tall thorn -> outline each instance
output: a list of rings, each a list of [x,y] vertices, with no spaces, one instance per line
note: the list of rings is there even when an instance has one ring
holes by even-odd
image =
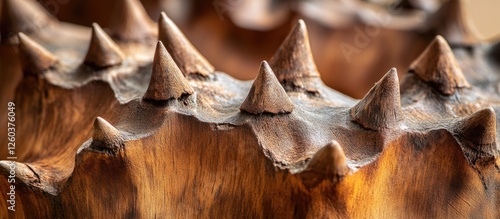
[[[101,117],[97,117],[94,122],[92,138],[93,142],[91,143],[93,148],[106,151],[110,151],[114,153],[120,149],[123,145],[125,141],[123,137],[119,131],[109,123]]]
[[[206,77],[213,73],[215,69],[199,52],[189,41],[176,25],[172,22],[164,12],[162,12],[158,24],[159,31],[158,29],[159,40],[163,42],[166,48],[171,55],[176,64],[178,65],[182,73],[186,76],[193,74],[197,74]]]
[[[313,58],[309,42],[307,28],[303,20],[299,20],[296,25],[289,34],[271,59],[269,63],[272,69],[274,69],[277,77],[280,82],[289,86],[313,90],[315,89],[308,86],[314,86],[305,82],[303,82],[309,78],[319,78],[320,76]]]
[[[295,107],[289,98],[287,94],[276,78],[272,70],[266,61],[262,61],[260,68],[259,73],[252,86],[245,100],[240,107],[241,110],[252,114],[257,114],[268,113],[277,114],[288,113],[292,112]]]
[[[98,68],[103,68],[116,65],[121,64],[122,60],[124,56],[118,46],[113,41],[102,29],[98,24],[94,23],[92,25],[92,35],[87,54],[85,58],[84,63],[89,64]]]
[[[337,141],[333,141],[318,151],[312,158],[308,164],[305,170],[299,174],[302,181],[305,186],[310,189],[316,186],[324,180],[329,180],[333,183],[337,183],[341,180],[346,176],[352,173],[352,170],[348,166],[346,161],[347,159],[341,146]]]
[[[178,99],[184,95],[189,95],[194,92],[192,88],[177,66],[168,52],[161,41],[159,41],[156,47],[156,49],[153,62],[152,73],[150,81],[149,86],[143,98],[143,99],[147,100],[164,101],[172,99]]]
[[[433,15],[429,17],[428,26],[430,26],[432,31],[434,35],[441,35],[445,38],[453,45],[473,45],[479,43],[480,41],[478,34],[471,24],[470,24],[465,12],[462,0],[450,0],[443,4],[439,10]]]
[[[18,47],[21,58],[21,62],[23,67],[23,72],[26,74],[40,74],[51,67],[55,65],[58,61],[56,57],[43,47],[24,34],[20,32],[18,35],[19,39],[19,43]]]
[[[55,18],[43,8],[40,4],[35,1],[31,0],[3,0],[1,8],[2,6],[0,25],[1,38],[3,39],[16,34],[19,32],[29,33],[33,33],[45,27],[51,23],[55,21]]]
[[[439,91],[442,95],[450,95],[454,94],[457,88],[466,88],[471,87],[465,78],[452,51],[444,38],[438,35],[421,54],[409,67],[409,71],[414,73],[424,81],[428,82]]]
[[[155,23],[151,19],[142,5],[139,0],[119,0],[116,4],[115,8],[112,14],[109,26],[109,30],[110,36],[114,39],[121,41],[128,42],[139,42],[143,41],[154,40],[156,36],[155,29]]]
[[[359,103],[354,106],[350,111],[352,121],[356,122],[365,128],[373,130],[378,130],[396,128],[403,119],[403,115],[401,107],[400,98],[399,82],[397,72],[395,68],[393,68],[383,77],[378,81]]]

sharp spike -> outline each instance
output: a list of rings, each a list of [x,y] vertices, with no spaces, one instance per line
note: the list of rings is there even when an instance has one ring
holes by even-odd
[[[359,103],[354,106],[350,111],[352,121],[356,122],[365,128],[373,130],[378,130],[394,128],[398,126],[403,117],[400,101],[399,81],[396,69],[392,68],[383,78],[378,81]]]
[[[415,61],[409,66],[409,72],[413,72],[424,81],[431,83],[442,95],[450,95],[454,94],[457,88],[466,88],[470,87],[461,70],[449,46],[444,38],[438,35]]]
[[[43,72],[53,66],[58,62],[57,58],[53,55],[47,50],[27,36],[22,33],[18,33],[19,40],[19,44],[18,46],[20,54],[23,67],[23,71],[27,74],[39,74]]]
[[[344,177],[352,173],[352,170],[348,166],[346,161],[347,159],[341,146],[337,141],[333,141],[318,151],[312,158],[308,164],[305,170],[300,173],[300,176],[304,185],[310,189],[316,186],[324,180],[329,180],[333,183],[338,183]]]
[[[189,95],[194,92],[188,82],[179,69],[160,40],[157,45],[154,57],[152,73],[148,89],[142,99],[149,100],[163,101],[171,99],[178,99],[184,95]]]
[[[272,70],[266,61],[262,61],[260,68],[259,73],[252,86],[247,97],[240,107],[240,110],[253,114],[271,113],[273,114],[288,113],[292,112],[295,107],[289,98],[287,94],[276,78]]]
[[[124,140],[121,134],[118,130],[105,120],[101,117],[97,117],[94,122],[94,127],[92,137],[93,142],[92,143],[92,147],[96,149],[107,151],[115,152],[124,145]]]
[[[215,70],[213,66],[209,63],[189,41],[176,25],[172,22],[164,12],[162,12],[158,24],[159,28],[158,32],[159,36],[159,40],[163,42],[166,48],[171,55],[173,59],[179,67],[181,71],[184,75],[197,74],[206,77],[213,73]]]
[[[89,64],[98,68],[103,68],[116,65],[121,64],[123,57],[122,53],[118,46],[112,40],[102,29],[98,24],[94,23],[92,25],[92,35],[90,43],[86,57],[84,63]]]
[[[20,1],[22,0],[4,0],[2,6],[1,18],[0,23],[0,30],[2,35],[2,39],[18,33],[19,32],[29,33],[33,33],[41,29],[46,26],[55,21],[55,18],[49,13],[38,3],[36,1],[28,0]]]
[[[303,20],[299,20],[298,22],[269,62],[270,65],[275,71],[276,76],[281,83],[292,83],[292,86],[297,87],[304,87],[305,85],[300,81],[306,78],[319,78],[320,76],[313,58],[309,42],[309,39],[306,26]]]
[[[455,132],[460,136],[465,138],[471,142],[478,145],[495,145],[496,139],[496,114],[493,108],[489,107],[477,112],[465,118],[458,122],[455,126]]]
[[[449,0],[448,2],[444,3],[441,7],[434,15],[430,16],[428,21],[429,25],[432,29],[434,35],[441,35],[445,38],[453,45],[471,45],[479,43],[480,39],[476,31],[469,22],[469,21],[464,10],[465,8],[462,4],[462,0]]]
[[[139,0],[118,0],[114,10],[112,14],[109,26],[109,32],[111,37],[117,40],[127,42],[131,41],[136,42],[152,40],[156,38],[155,28],[155,23],[151,19],[142,5]]]

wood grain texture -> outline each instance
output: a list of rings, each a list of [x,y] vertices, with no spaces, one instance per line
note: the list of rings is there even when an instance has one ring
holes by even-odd
[[[107,38],[104,32],[99,36],[120,51],[121,61],[96,68],[85,63],[92,43],[90,30],[55,22],[52,29],[48,28],[32,34],[19,34],[18,45],[21,68],[13,68],[20,79],[14,96],[17,118],[16,131],[24,136],[17,138],[16,213],[6,210],[10,161],[0,161],[0,215],[9,218],[354,218],[500,218],[500,150],[497,143],[498,136],[496,112],[499,108],[497,44],[449,46],[444,37],[436,36],[407,72],[401,78],[393,67],[376,74],[385,74],[361,100],[353,99],[323,84],[313,58],[305,21],[299,20],[269,62],[263,61],[255,81],[241,81],[213,68],[163,13],[156,34],[136,35],[118,27],[119,34]],[[107,63],[107,55],[95,55],[93,61]],[[0,150],[0,157],[7,157],[7,151]],[[84,43],[72,44],[67,42],[77,39]],[[61,41],[50,40],[61,33]],[[8,140],[2,137],[0,143],[5,146]],[[6,133],[6,127],[0,125],[0,132]],[[34,54],[31,59],[24,58],[25,54]],[[95,25],[94,35],[101,30]]]

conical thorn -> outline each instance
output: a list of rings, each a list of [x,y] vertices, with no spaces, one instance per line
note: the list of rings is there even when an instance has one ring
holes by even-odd
[[[94,122],[92,138],[93,141],[91,147],[95,149],[107,152],[116,153],[119,149],[123,147],[125,141],[122,135],[118,130],[105,120],[101,117],[97,117]]]
[[[157,45],[155,53],[153,62],[152,73],[150,81],[149,86],[143,98],[144,100],[164,101],[172,99],[178,99],[185,95],[189,95],[194,92],[192,88],[189,83],[173,60],[164,46],[162,42],[159,41]]]
[[[325,180],[329,180],[333,183],[337,183],[341,180],[346,176],[350,175],[353,171],[347,164],[347,159],[341,146],[337,141],[333,141],[321,149],[312,157],[307,166],[306,169],[299,174],[302,181],[305,186],[310,189],[316,187],[320,183]]]
[[[121,64],[124,56],[118,46],[102,29],[98,24],[94,23],[92,25],[92,35],[87,54],[85,58],[84,63],[91,65],[98,68],[103,68]]]
[[[437,89],[442,95],[453,95],[458,88],[468,88],[471,86],[465,78],[451,49],[444,38],[438,35],[414,62],[409,66],[409,72],[414,73],[421,79]]]
[[[116,4],[112,14],[111,19],[109,23],[109,32],[111,37],[116,40],[124,42],[137,42],[150,41],[155,39],[157,34],[155,28],[155,23],[151,19],[142,5],[140,1],[136,0],[119,0]]]
[[[58,59],[52,54],[47,50],[27,36],[23,33],[19,33],[18,36],[19,40],[19,44],[18,46],[24,73],[28,75],[30,74],[35,75],[40,74],[58,63]]]
[[[159,40],[163,42],[167,50],[171,55],[173,59],[180,69],[182,73],[186,76],[195,74],[203,77],[207,77],[215,71],[215,69],[199,52],[189,41],[176,25],[172,22],[164,12],[162,12],[158,23],[159,31]]]
[[[288,88],[292,89],[297,88],[312,91],[316,91],[315,84],[306,82],[312,78],[318,79],[320,76],[313,58],[309,42],[309,38],[306,26],[303,20],[299,20],[296,25],[289,34],[271,59],[269,63],[272,69],[274,69],[278,79],[284,86],[287,91]]]
[[[292,112],[295,107],[289,98],[287,94],[276,78],[272,70],[266,61],[262,61],[260,68],[259,73],[252,86],[250,91],[245,100],[240,107],[241,110],[252,114],[257,114],[268,113],[277,114],[288,113]]]
[[[496,148],[496,114],[493,108],[488,107],[466,117],[460,121],[455,125],[455,132],[460,136],[465,138],[471,142],[477,145],[490,145],[494,144]]]

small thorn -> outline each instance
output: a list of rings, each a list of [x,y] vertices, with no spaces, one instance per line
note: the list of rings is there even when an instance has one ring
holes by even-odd
[[[20,32],[29,33],[33,33],[45,27],[56,20],[53,16],[44,9],[40,4],[35,1],[17,0],[3,0],[1,7],[2,8],[0,24],[0,29],[2,38],[7,38],[10,34],[14,35]]]
[[[109,30],[110,36],[114,39],[121,41],[128,42],[140,42],[145,41],[152,40],[156,38],[156,34],[154,29],[155,23],[151,19],[142,5],[139,0],[119,0],[116,4],[115,9],[112,14],[111,19],[109,25]]]
[[[189,95],[194,92],[186,79],[183,75],[180,70],[171,57],[161,41],[159,41],[156,47],[153,64],[152,73],[148,89],[144,95],[143,99],[147,100],[164,101],[172,99],[178,99],[184,95]]]
[[[304,87],[302,80],[309,78],[319,78],[320,76],[313,58],[309,42],[307,28],[303,20],[300,19],[276,52],[271,59],[269,63],[272,69],[274,69],[278,80],[282,83],[292,83],[292,87]]]
[[[98,24],[94,23],[92,25],[92,35],[87,54],[84,63],[89,64],[98,68],[103,68],[116,65],[121,64],[123,59],[123,55],[121,51],[118,46],[112,40],[102,29]]]
[[[478,34],[469,22],[469,19],[467,19],[462,0],[450,0],[445,3],[431,16],[429,16],[428,26],[432,27],[433,35],[442,35],[446,39],[453,45],[473,45],[481,42]]]
[[[493,108],[488,107],[466,117],[457,123],[455,127],[455,131],[458,135],[463,137],[475,144],[480,145],[496,145],[496,114]]]
[[[23,66],[23,71],[27,74],[40,74],[51,67],[55,65],[58,61],[56,57],[47,50],[27,36],[23,33],[19,33],[18,36],[19,40],[19,44],[18,46],[21,58],[21,62]]]
[[[110,151],[114,153],[124,145],[124,140],[121,134],[118,130],[105,120],[101,117],[97,117],[94,122],[94,127],[92,137],[93,142],[92,143],[92,147],[99,150]]]
[[[304,185],[310,189],[316,186],[324,180],[329,180],[333,183],[337,183],[341,180],[346,176],[350,175],[352,171],[348,166],[346,161],[347,159],[341,146],[337,141],[333,141],[327,145],[319,150],[312,158],[308,164],[305,170],[299,174],[301,178]]]
[[[171,55],[173,59],[179,67],[182,73],[186,76],[192,74],[197,74],[206,77],[213,73],[215,70],[213,66],[209,63],[189,41],[176,25],[172,22],[164,12],[162,12],[158,23],[159,31],[159,40],[163,42],[167,50]]]
[[[444,38],[438,35],[429,45],[424,51],[409,67],[409,71],[414,73],[424,81],[431,83],[442,95],[450,95],[454,94],[457,88],[466,88],[471,87],[465,78],[452,51]]]
[[[350,111],[352,121],[356,122],[365,128],[373,130],[378,130],[396,128],[403,119],[403,115],[400,102],[399,82],[397,72],[395,68],[393,68],[383,77],[378,81],[359,103],[354,106]]]
[[[268,113],[277,114],[288,113],[292,112],[295,107],[289,98],[287,94],[276,78],[272,70],[266,61],[262,61],[260,68],[259,73],[252,86],[245,100],[240,107],[240,110],[253,114],[257,114]]]

